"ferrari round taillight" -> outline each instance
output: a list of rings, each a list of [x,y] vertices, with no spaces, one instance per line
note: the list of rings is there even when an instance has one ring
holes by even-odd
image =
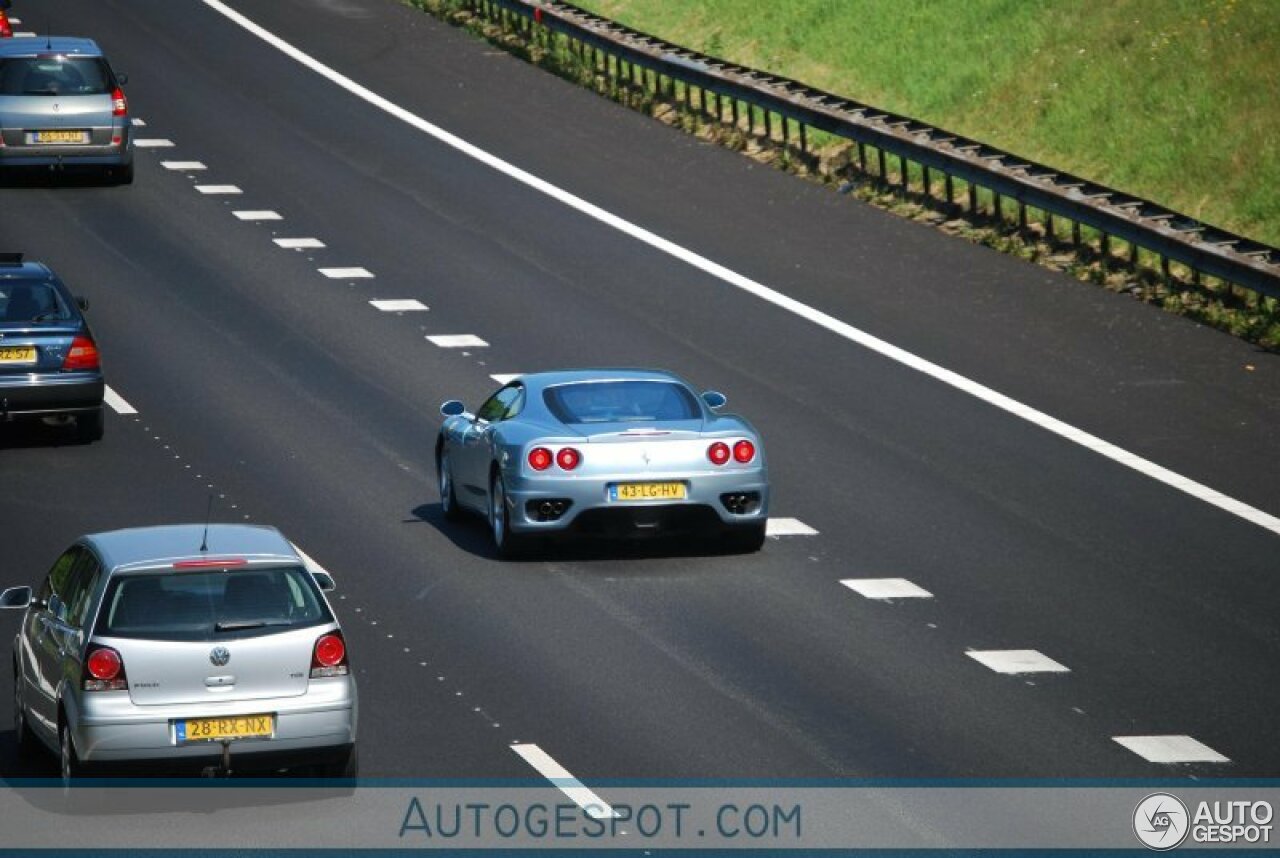
[[[93,651],[87,659],[86,666],[89,673],[94,679],[108,681],[116,678],[120,671],[122,664],[119,654],[113,649],[104,647]]]
[[[315,660],[325,667],[332,667],[338,665],[345,656],[345,644],[340,636],[333,634],[328,634],[318,639],[315,645]]]
[[[556,461],[560,468],[567,471],[573,470],[581,463],[581,455],[576,449],[568,447],[560,449],[556,455]]]
[[[541,447],[536,447],[529,451],[527,459],[530,466],[537,471],[543,471],[550,467],[553,460],[552,454],[548,449]]]
[[[728,445],[722,442],[715,442],[708,448],[707,455],[709,460],[714,464],[718,466],[726,464],[729,460],[731,454]]]
[[[736,442],[733,448],[733,455],[735,460],[740,463],[749,463],[755,456],[756,450],[754,444],[747,440],[741,440]]]

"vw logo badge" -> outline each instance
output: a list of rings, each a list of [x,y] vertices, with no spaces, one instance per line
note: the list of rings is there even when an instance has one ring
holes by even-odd
[[[60,110],[60,104],[55,102],[52,106],[53,111],[55,112],[59,112]]]
[[[229,662],[230,654],[226,647],[218,646],[211,650],[209,657],[212,664],[220,667],[225,665]]]

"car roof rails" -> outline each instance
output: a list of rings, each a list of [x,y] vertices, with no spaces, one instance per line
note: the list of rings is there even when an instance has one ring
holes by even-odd
[[[0,264],[11,265],[21,265],[23,261],[23,253],[4,252],[0,252]]]

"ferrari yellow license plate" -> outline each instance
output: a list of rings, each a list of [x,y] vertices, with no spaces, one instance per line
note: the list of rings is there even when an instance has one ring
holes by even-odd
[[[175,723],[175,729],[178,742],[215,741],[230,739],[270,737],[273,733],[274,719],[270,713],[252,715],[218,718],[204,718],[180,720]]]
[[[28,346],[8,347],[0,346],[0,363],[34,363],[36,359],[36,351],[34,346]]]
[[[656,482],[654,483],[623,483],[610,486],[610,499],[617,501],[654,500],[682,500],[686,498],[686,487],[684,483],[676,482]]]
[[[31,142],[43,144],[84,144],[89,142],[88,132],[83,130],[41,130],[33,133]]]

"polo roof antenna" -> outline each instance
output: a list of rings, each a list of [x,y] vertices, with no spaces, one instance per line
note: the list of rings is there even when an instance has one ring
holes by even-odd
[[[213,503],[214,498],[211,492],[208,497],[205,526],[202,539],[202,543],[199,549],[201,553],[208,552],[207,538]]]

